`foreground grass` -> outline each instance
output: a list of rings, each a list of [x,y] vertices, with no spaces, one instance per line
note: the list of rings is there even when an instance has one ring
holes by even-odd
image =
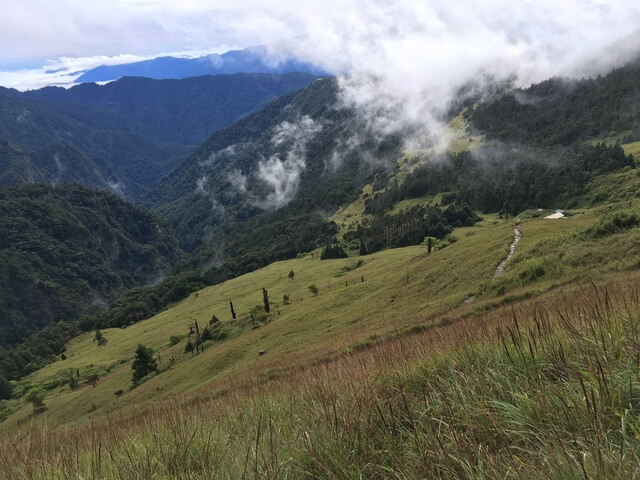
[[[0,446],[0,474],[7,479],[101,478],[105,479],[306,478],[637,478],[640,473],[639,414],[640,405],[639,348],[640,276],[636,271],[617,283],[546,294],[542,299],[504,307],[481,317],[454,320],[451,324],[414,335],[388,340],[365,351],[290,371],[286,376],[250,383],[215,395],[203,390],[198,398],[160,402],[144,415],[114,416],[65,433],[40,428]]]

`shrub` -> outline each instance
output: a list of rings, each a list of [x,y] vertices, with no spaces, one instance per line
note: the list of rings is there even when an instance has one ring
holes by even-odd
[[[208,328],[204,328],[201,333],[201,340],[202,342],[210,340],[213,340],[213,335],[210,329],[207,327]]]
[[[213,341],[220,341],[226,339],[229,335],[229,331],[228,327],[224,326],[221,324],[217,324],[211,329],[212,337]]]
[[[25,399],[33,404],[34,414],[43,412],[47,409],[44,403],[44,400],[46,396],[46,392],[40,387],[35,387],[28,392]]]
[[[640,225],[640,217],[635,213],[618,212],[610,216],[605,217],[601,219],[594,225],[587,229],[587,234],[595,238],[599,238],[620,232]]]
[[[253,323],[264,323],[268,321],[270,315],[266,311],[262,305],[256,305],[250,310],[249,315]]]

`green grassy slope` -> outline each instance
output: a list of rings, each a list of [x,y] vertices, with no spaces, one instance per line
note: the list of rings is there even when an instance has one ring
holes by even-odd
[[[513,238],[513,223],[490,217],[473,227],[455,230],[457,241],[428,255],[422,246],[383,251],[370,256],[323,261],[311,256],[282,262],[196,293],[153,318],[124,329],[103,330],[108,345],[99,348],[89,333],[70,342],[65,359],[47,366],[21,382],[21,389],[80,374],[81,389],[55,386],[47,392],[45,413],[34,415],[28,404],[0,424],[3,438],[12,438],[13,446],[0,442],[0,470],[10,478],[45,478],[95,476],[102,478],[241,478],[248,470],[262,478],[357,478],[359,474],[379,475],[393,471],[402,479],[428,474],[447,479],[483,475],[488,478],[527,478],[543,474],[552,478],[572,478],[586,471],[588,477],[630,478],[638,452],[632,440],[636,423],[626,409],[625,388],[636,396],[629,330],[637,308],[640,203],[627,201],[573,212],[566,220],[543,220],[535,210],[519,217],[522,238],[502,277],[490,280]],[[214,313],[230,331],[230,339],[210,344],[201,355],[183,354],[184,342],[169,347],[169,336],[186,333],[189,323],[206,324]],[[130,390],[132,355],[139,341],[155,350],[161,373]],[[270,321],[254,329],[245,313],[262,302],[262,286],[268,288],[274,314]],[[103,375],[94,387],[83,383],[91,371]],[[614,219],[628,216],[637,219],[616,229]],[[227,301],[232,300],[240,321],[232,322]],[[315,282],[321,291],[314,298],[306,287]],[[286,306],[280,298],[287,293],[292,301]],[[630,430],[619,430],[621,417]],[[522,459],[513,471],[514,456]],[[464,304],[470,293],[477,298]],[[617,460],[621,448],[627,453]]]
[[[22,381],[21,389],[55,380],[65,381],[79,372],[81,385],[92,371],[104,375],[95,388],[87,386],[72,392],[66,385],[52,389],[47,398],[48,413],[32,418],[31,407],[26,406],[3,423],[1,428],[7,431],[24,421],[45,422],[51,427],[85,421],[90,417],[133,407],[140,409],[158,399],[181,395],[193,395],[203,388],[217,390],[229,388],[231,384],[263,379],[298,366],[368,347],[387,338],[445,323],[472,313],[486,311],[502,304],[536,296],[546,291],[594,276],[604,277],[606,272],[634,268],[635,244],[638,234],[634,229],[593,242],[582,234],[605,211],[584,210],[564,220],[521,219],[522,239],[503,277],[491,281],[495,268],[506,255],[513,236],[513,223],[489,218],[473,227],[455,230],[456,242],[428,255],[424,246],[382,251],[369,256],[323,261],[311,256],[273,264],[266,268],[196,293],[157,316],[124,329],[103,330],[109,344],[100,348],[92,341],[94,334],[86,334],[73,341],[66,353],[67,359],[47,366]],[[202,329],[213,315],[217,315],[230,334],[230,339],[208,344],[205,352],[197,356],[183,353],[186,340],[174,346],[169,345],[169,336],[186,334],[191,323],[197,321]],[[160,363],[161,374],[131,390],[131,361],[138,342],[153,348]],[[248,314],[251,309],[262,304],[262,287],[267,288],[272,302],[272,315],[269,321],[254,329]],[[233,301],[239,320],[230,319],[229,301]],[[307,287],[314,282],[321,292],[314,298]],[[292,302],[286,306],[282,300],[286,293]],[[468,304],[462,302],[473,294],[477,298]],[[291,269],[296,273],[293,281],[287,277]],[[124,390],[122,397],[113,396],[117,390]],[[172,356],[177,363],[169,365]]]

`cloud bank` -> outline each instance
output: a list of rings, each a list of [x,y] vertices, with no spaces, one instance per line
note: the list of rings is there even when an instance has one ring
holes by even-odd
[[[503,79],[512,77],[519,86],[557,75],[582,75],[602,72],[638,53],[640,42],[640,3],[627,0],[482,0],[427,0],[326,0],[319,2],[232,0],[175,2],[171,0],[98,0],[89,3],[76,0],[9,0],[0,19],[0,71],[3,65],[27,58],[56,58],[40,69],[0,73],[0,83],[25,89],[41,86],[43,74],[53,83],[68,84],[78,71],[100,64],[121,63],[125,58],[140,59],[157,56],[159,52],[223,52],[222,45],[269,45],[275,60],[291,56],[314,63],[328,71],[341,73],[342,99],[346,105],[361,106],[363,111],[376,112],[367,119],[373,129],[391,133],[412,124],[437,126],[439,116],[460,86],[482,78]]]
[[[370,127],[383,133],[397,132],[415,125],[437,127],[439,117],[461,86],[487,78],[496,80],[513,79],[520,87],[557,75],[580,76],[604,71],[637,55],[640,49],[640,3],[627,1],[573,0],[546,0],[511,2],[502,0],[466,1],[431,0],[425,3],[412,0],[339,2],[328,0],[313,7],[288,11],[282,25],[296,25],[297,39],[281,47],[330,71],[341,72],[342,98],[345,104],[362,108]]]

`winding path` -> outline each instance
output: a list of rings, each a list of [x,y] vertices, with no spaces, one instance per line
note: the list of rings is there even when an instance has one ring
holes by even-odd
[[[494,279],[498,277],[503,273],[507,263],[511,258],[515,252],[516,247],[522,237],[519,227],[519,225],[514,225],[514,239],[510,247],[509,252],[507,256],[498,266],[492,278]]]
[[[515,252],[516,247],[522,237],[522,235],[518,225],[514,225],[514,239],[510,246],[509,252],[506,258],[499,264],[494,273],[492,279],[499,277],[504,271],[506,265],[511,258]],[[462,305],[469,304],[475,300],[475,295],[471,295],[463,301]]]

